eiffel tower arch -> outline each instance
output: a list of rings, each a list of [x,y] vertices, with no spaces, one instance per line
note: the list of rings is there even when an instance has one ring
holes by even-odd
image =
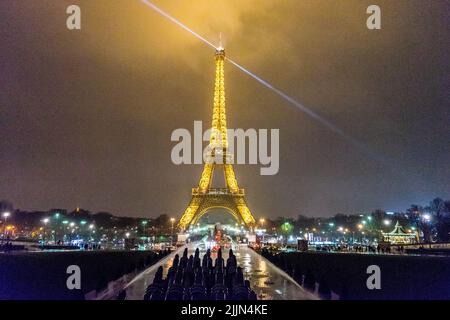
[[[192,189],[192,197],[190,202],[180,220],[178,226],[181,230],[185,230],[192,224],[196,224],[203,215],[208,211],[215,208],[222,208],[228,211],[238,222],[243,224],[248,228],[254,227],[255,220],[246,203],[245,194],[244,189],[240,188],[236,179],[232,162],[233,155],[228,152],[228,144],[225,99],[224,72],[225,50],[220,47],[216,50],[215,57],[215,82],[213,110],[211,131],[208,152],[198,186]],[[226,186],[223,188],[211,188],[212,180],[214,172],[217,168],[223,170]]]

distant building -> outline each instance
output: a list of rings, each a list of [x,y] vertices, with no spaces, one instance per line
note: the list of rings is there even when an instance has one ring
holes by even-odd
[[[412,233],[406,233],[403,228],[399,223],[398,221],[397,221],[393,231],[386,233],[382,232],[382,240],[383,242],[387,242],[391,244],[409,244],[414,243],[416,239],[416,235]]]

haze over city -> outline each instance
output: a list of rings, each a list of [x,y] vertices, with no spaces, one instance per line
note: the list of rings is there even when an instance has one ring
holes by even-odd
[[[237,179],[247,192],[247,201],[255,216],[331,216],[337,213],[369,212],[378,208],[390,211],[405,210],[411,203],[424,204],[437,196],[448,200],[450,177],[448,69],[449,31],[447,27],[444,2],[430,2],[424,13],[420,1],[378,1],[383,10],[383,28],[376,32],[367,31],[364,14],[368,1],[331,2],[327,1],[214,1],[196,1],[196,6],[178,1],[154,1],[185,24],[216,44],[221,33],[229,56],[333,123],[385,161],[381,162],[359,150],[288,103],[230,64],[225,63],[228,128],[280,128],[280,170],[276,176],[261,176],[257,165],[235,165]],[[155,217],[161,214],[181,216],[201,173],[202,165],[174,165],[171,160],[171,132],[179,127],[192,130],[194,119],[210,124],[214,84],[213,50],[145,6],[139,1],[117,1],[114,6],[108,6],[109,1],[76,1],[82,8],[82,29],[78,32],[67,32],[65,9],[72,1],[34,1],[0,2],[0,35],[2,46],[0,112],[0,199],[8,199],[17,208],[29,210],[82,207],[92,211],[108,211],[118,215]]]

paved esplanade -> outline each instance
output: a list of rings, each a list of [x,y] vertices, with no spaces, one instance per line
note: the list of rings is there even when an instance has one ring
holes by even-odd
[[[299,286],[278,268],[246,246],[242,245],[238,247],[232,247],[237,259],[238,265],[243,268],[245,278],[250,280],[251,286],[258,296],[258,300],[304,300],[317,299],[316,297]],[[164,277],[166,276],[175,255],[177,253],[181,256],[185,247],[181,248],[156,264],[147,269],[134,278],[126,287],[126,299],[131,300],[142,300],[147,287],[151,284],[158,267],[162,265],[164,269]],[[188,244],[189,255],[193,254],[199,243]],[[223,257],[225,261],[228,257],[228,249],[223,249]],[[213,260],[216,258],[216,253],[211,253]]]

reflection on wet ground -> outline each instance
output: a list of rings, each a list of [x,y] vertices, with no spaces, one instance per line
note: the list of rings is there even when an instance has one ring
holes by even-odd
[[[281,270],[246,246],[242,245],[240,246],[234,246],[233,250],[237,258],[238,265],[243,267],[244,277],[250,281],[251,287],[256,293],[259,300],[302,300],[317,299],[317,297],[306,291]],[[142,300],[146,289],[152,282],[157,269],[162,264],[165,277],[173,261],[176,252],[181,256],[185,247],[182,247],[175,252],[171,254],[160,262],[144,271],[131,281],[126,287],[126,297],[130,300]],[[188,244],[189,255],[194,253],[198,243]],[[228,249],[224,249],[223,256],[225,262],[228,257]],[[216,257],[216,253],[212,253],[213,261]]]

